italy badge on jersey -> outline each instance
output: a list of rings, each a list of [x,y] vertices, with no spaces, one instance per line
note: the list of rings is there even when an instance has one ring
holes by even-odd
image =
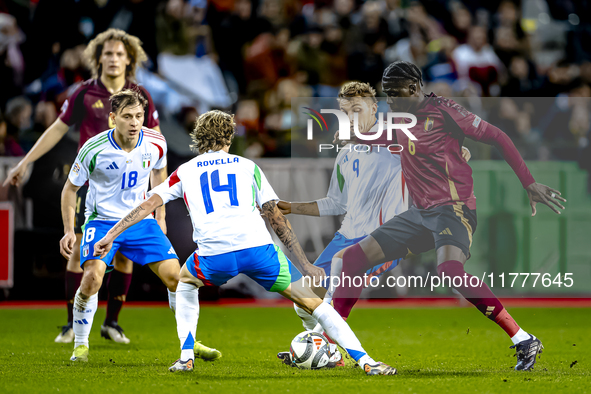
[[[142,157],[142,165],[144,169],[149,168],[152,156],[151,153],[147,153],[149,154],[143,154]]]
[[[89,244],[85,245],[84,244],[83,251],[83,257],[87,257],[89,253]]]

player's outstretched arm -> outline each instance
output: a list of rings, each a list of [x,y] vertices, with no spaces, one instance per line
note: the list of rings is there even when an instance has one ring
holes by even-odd
[[[43,134],[37,141],[33,147],[21,161],[13,168],[9,172],[3,186],[5,186],[9,183],[13,185],[18,185],[22,180],[26,171],[28,164],[33,163],[45,154],[59,142],[67,132],[69,127],[62,121],[58,118]]]
[[[158,194],[154,194],[140,205],[132,210],[128,215],[123,218],[109,230],[105,236],[95,244],[93,256],[102,258],[107,255],[112,246],[112,242],[124,231],[128,228],[138,223],[145,218],[152,212],[159,207],[163,205],[163,200]]]
[[[75,224],[76,193],[80,187],[75,185],[68,179],[66,182],[62,191],[61,200],[61,209],[64,228],[64,235],[60,242],[60,253],[67,259],[69,259],[73,251],[73,247],[75,243],[76,239],[74,228]]]
[[[150,175],[151,190],[165,181],[167,177],[167,171],[166,167],[161,169],[153,169]],[[164,234],[167,234],[167,229],[165,217],[166,215],[165,206],[163,203],[160,207],[155,210],[155,218],[157,222]]]
[[[556,208],[565,209],[557,200],[566,202],[559,191],[542,184],[536,183],[519,152],[509,137],[500,129],[486,122],[482,122],[482,128],[477,134],[472,134],[471,128],[467,136],[469,137],[496,147],[501,153],[506,161],[515,172],[527,192],[532,210],[532,216],[536,215],[536,204],[541,203],[545,204],[556,213],[560,215],[560,211]]]
[[[308,202],[289,202],[281,200],[277,202],[277,206],[283,215],[289,214],[291,213],[300,215],[315,216],[320,216],[318,205],[316,201]]]
[[[282,242],[292,254],[294,258],[294,262],[299,271],[305,276],[309,276],[318,280],[323,280],[325,276],[325,273],[323,269],[312,265],[308,260],[289,222],[281,212],[274,201],[268,201],[262,205],[261,209],[264,216],[266,216],[272,228]]]

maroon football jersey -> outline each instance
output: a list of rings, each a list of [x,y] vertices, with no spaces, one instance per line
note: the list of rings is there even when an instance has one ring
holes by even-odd
[[[83,82],[63,104],[59,118],[69,126],[75,125],[80,132],[79,150],[87,140],[104,131],[116,127],[110,122],[109,115],[111,109],[111,105],[109,99],[111,94],[99,79],[91,79]],[[123,89],[139,89],[147,100],[148,104],[145,115],[144,126],[151,129],[159,125],[158,114],[150,95],[144,88],[127,81]]]
[[[404,148],[401,155],[401,165],[412,200],[418,208],[427,209],[439,206],[463,203],[470,209],[476,209],[476,200],[473,191],[472,169],[462,156],[462,145],[465,137],[478,141],[497,145],[525,187],[535,182],[514,146],[505,134],[452,100],[432,94],[425,98],[413,113],[417,119],[417,124],[409,130],[418,140],[412,141],[402,130],[396,129],[397,140]]]

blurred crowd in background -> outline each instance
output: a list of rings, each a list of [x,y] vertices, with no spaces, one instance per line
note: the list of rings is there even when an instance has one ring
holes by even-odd
[[[350,79],[373,83],[379,94],[382,71],[392,60],[408,60],[422,67],[427,91],[450,97],[501,97],[487,117],[510,135],[527,160],[578,159],[587,167],[588,135],[590,127],[588,101],[572,97],[591,97],[591,3],[574,0],[364,0],[0,0],[0,156],[22,156],[58,115],[62,104],[78,83],[90,77],[80,58],[87,42],[108,27],[120,28],[140,38],[150,60],[136,77],[149,90],[160,112],[163,134],[187,134],[198,114],[215,107],[235,112],[239,126],[234,152],[251,157],[290,157],[291,97],[335,97],[341,84]],[[512,97],[556,97],[552,108],[543,108],[543,115],[560,114],[561,127],[547,127],[554,119],[545,118],[528,103]],[[191,154],[182,142],[170,147],[182,156]],[[499,158],[492,152],[478,159]]]
[[[119,28],[140,38],[150,60],[137,72],[137,81],[146,87],[158,109],[161,129],[167,140],[169,173],[191,156],[189,133],[197,116],[213,107],[236,113],[237,131],[232,152],[252,158],[267,157],[289,157],[292,152],[292,97],[335,97],[341,84],[352,79],[371,83],[382,97],[380,79],[386,66],[397,59],[416,63],[424,72],[425,91],[453,98],[508,133],[526,160],[576,160],[584,169],[591,170],[591,153],[588,141],[591,124],[591,2],[573,0],[159,0],[0,0],[0,157],[0,178],[56,119],[65,100],[90,73],[82,62],[82,52],[93,37],[109,28]],[[54,247],[61,237],[60,194],[77,150],[78,137],[73,129],[58,145],[34,164],[32,174],[20,194],[12,188],[0,188],[0,200],[16,201],[15,277],[37,278],[36,286],[54,291],[47,297],[61,298],[64,262]],[[179,200],[168,205],[169,235],[179,255],[191,253],[194,247],[184,205]],[[151,299],[150,288],[156,286],[151,273],[136,272],[131,292],[139,299]],[[494,149],[464,141],[472,152],[472,160],[502,159]],[[15,297],[31,297],[28,286],[13,290]]]

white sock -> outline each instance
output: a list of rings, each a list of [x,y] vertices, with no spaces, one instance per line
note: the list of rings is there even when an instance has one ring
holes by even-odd
[[[304,327],[306,331],[314,330],[314,329],[317,324],[317,320],[311,315],[302,308],[298,306],[298,305],[294,303],[294,308],[297,314],[301,319]]]
[[[175,315],[176,313],[176,293],[171,291],[167,289],[168,293],[169,305],[170,309],[172,310]]]
[[[80,289],[78,289],[74,300],[73,311],[73,330],[75,334],[75,347],[82,345],[90,346],[88,340],[94,318],[98,305],[98,294],[95,294],[85,299],[81,294]]]
[[[328,304],[332,303],[333,296],[336,289],[335,283],[338,283],[335,278],[339,278],[339,282],[341,278],[342,268],[343,263],[341,258],[337,257],[333,257],[331,265],[331,273],[329,281],[329,286],[324,298],[324,302]]]
[[[194,347],[196,331],[199,314],[198,287],[187,283],[179,282],[176,293],[176,311],[177,331],[180,342],[181,352],[181,361],[186,361],[190,359],[194,359]]]
[[[526,332],[522,329],[520,328],[519,330],[511,339],[514,345],[515,345],[522,341],[530,339],[530,334]]]
[[[336,312],[332,306],[326,303],[321,303],[314,311],[313,315],[322,326],[327,334],[338,344],[343,348],[359,363],[363,358],[364,362],[361,366],[366,363],[375,363],[363,348],[355,335],[343,318]]]

